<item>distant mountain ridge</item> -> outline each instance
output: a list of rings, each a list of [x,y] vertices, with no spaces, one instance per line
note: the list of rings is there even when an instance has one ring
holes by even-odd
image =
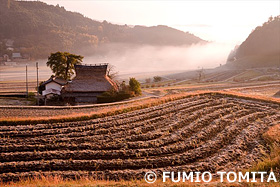
[[[268,21],[261,26],[256,27],[256,28],[240,46],[236,46],[234,50],[232,50],[228,57],[227,65],[234,67],[241,68],[255,68],[259,67],[278,66],[280,67],[280,15],[275,17],[270,17]]]
[[[106,21],[100,22],[85,17],[81,14],[64,10],[64,7],[49,5],[45,3],[37,1],[26,1],[0,0],[0,28],[1,56],[5,53],[11,53],[11,51],[7,51],[5,44],[9,38],[14,41],[13,47],[16,52],[29,53],[34,58],[46,58],[51,52],[62,51],[67,51],[75,53],[82,53],[82,55],[89,53],[99,53],[98,48],[104,44],[113,43],[124,43],[136,45],[141,45],[145,44],[150,45],[190,45],[205,41],[197,37],[192,34],[183,32],[166,26],[156,26],[150,27],[140,26],[130,27],[126,25],[118,25],[109,23]]]

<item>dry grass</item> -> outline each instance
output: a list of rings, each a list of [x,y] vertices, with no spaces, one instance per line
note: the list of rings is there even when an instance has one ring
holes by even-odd
[[[169,180],[165,182],[158,180],[152,184],[147,183],[145,180],[133,180],[127,181],[123,180],[119,181],[97,180],[87,178],[75,179],[77,180],[69,179],[64,179],[60,177],[57,176],[53,177],[43,177],[30,179],[26,179],[15,182],[5,183],[0,182],[0,186],[7,187],[103,187],[107,186],[112,187],[126,187],[130,186],[137,187],[152,187],[150,186],[157,187],[197,187],[201,186],[214,187],[218,186],[231,187],[257,186],[261,187],[265,186],[276,187],[280,184],[270,183],[252,183],[240,182],[242,183],[236,182],[231,183],[225,182],[221,183],[218,179],[214,179],[208,183],[198,182],[200,183],[190,182],[181,182],[175,183]]]
[[[227,90],[229,90],[237,92],[245,93],[253,95],[261,95],[266,96],[273,97],[274,94],[278,92],[280,88],[279,85],[280,84],[274,84],[272,85],[266,85],[256,86],[252,86],[240,88],[231,88]]]
[[[276,125],[272,127],[264,134],[264,138],[269,142],[271,143],[275,142],[280,143],[280,124]]]
[[[280,168],[280,128],[280,124],[279,124],[270,128],[263,136],[264,139],[270,144],[271,150],[270,155],[269,155],[260,162],[255,165],[251,170],[260,171],[268,171],[272,170],[277,174],[278,172],[278,179],[280,176],[280,172],[279,174]]]

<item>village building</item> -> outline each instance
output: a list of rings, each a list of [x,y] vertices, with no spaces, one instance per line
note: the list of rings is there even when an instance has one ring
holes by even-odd
[[[5,45],[7,46],[5,47],[13,47],[14,41],[15,40],[10,39],[6,39]]]
[[[22,57],[20,53],[12,53],[12,59],[13,61],[17,60],[22,59]]]
[[[9,56],[10,55],[4,54],[3,57],[3,61],[6,62],[10,61]]]
[[[62,96],[65,101],[77,103],[96,103],[97,101],[97,97],[103,93],[107,91],[113,90],[118,90],[117,84],[111,79],[108,77],[108,73],[107,68],[108,68],[108,64],[101,64],[95,65],[97,64],[93,65],[75,65],[75,71],[76,75],[74,79],[72,81],[65,85],[62,91]]]
[[[14,51],[14,48],[10,47],[7,47],[6,50],[13,51]]]
[[[28,62],[26,61],[30,60],[30,58],[29,54],[23,54],[23,55],[20,53],[12,53],[12,61],[17,62]]]
[[[4,54],[4,55],[0,57],[0,65],[6,65],[6,62],[10,61],[9,56],[6,54]]]
[[[3,61],[4,61],[3,65],[10,66],[17,66],[17,62],[11,61],[11,58],[10,60],[9,55],[5,54],[3,56]]]
[[[41,86],[45,87],[45,90],[42,91],[42,95],[47,99],[48,99],[56,95],[60,96],[61,94],[62,87],[67,83],[67,81],[63,79],[56,77],[52,76],[51,78],[44,82],[43,82]]]

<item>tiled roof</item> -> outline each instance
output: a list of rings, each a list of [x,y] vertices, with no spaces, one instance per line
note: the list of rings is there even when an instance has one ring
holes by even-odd
[[[56,77],[49,77],[51,78],[41,84],[44,85],[45,85],[51,82],[54,82],[62,86],[66,84],[68,82],[66,80]]]

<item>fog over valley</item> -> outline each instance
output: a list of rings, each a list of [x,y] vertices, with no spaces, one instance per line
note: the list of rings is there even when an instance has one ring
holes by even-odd
[[[84,63],[89,64],[101,62],[107,62],[115,66],[117,71],[121,74],[127,73],[148,72],[167,71],[188,70],[192,70],[200,68],[214,68],[226,63],[227,57],[232,48],[232,45],[212,42],[200,44],[194,44],[190,46],[152,46],[150,45],[134,46],[123,44],[110,44],[104,48],[109,48],[107,55],[100,56],[102,55],[85,56]]]

